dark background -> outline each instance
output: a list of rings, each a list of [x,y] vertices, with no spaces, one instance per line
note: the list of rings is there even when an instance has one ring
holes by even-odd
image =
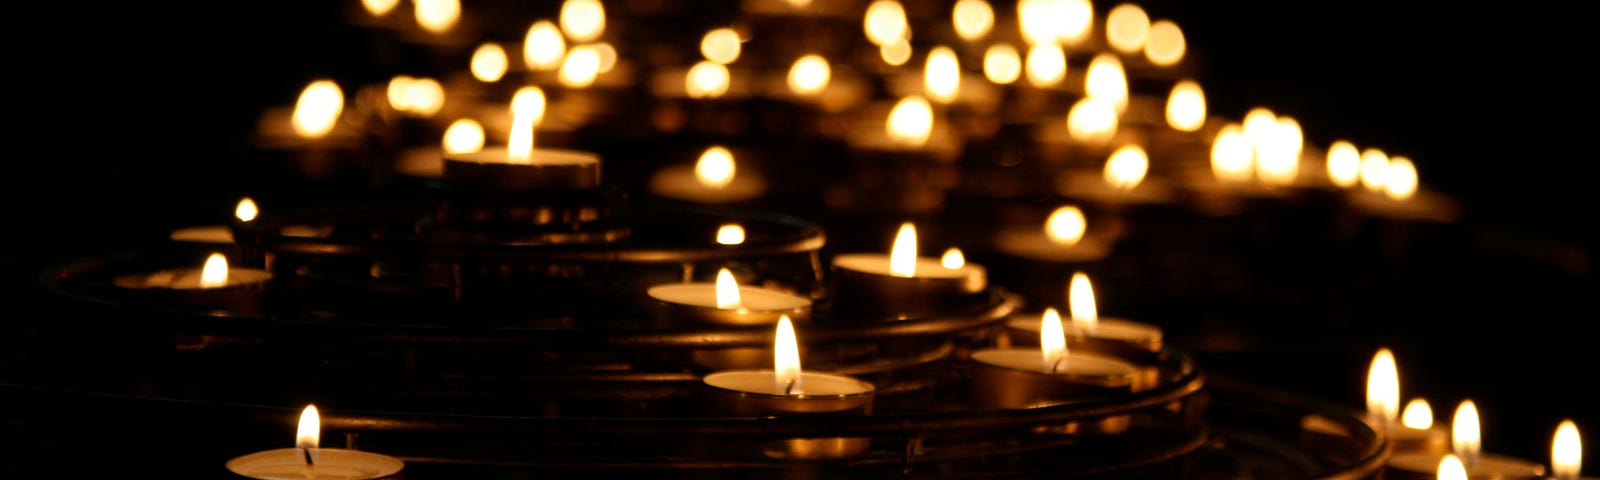
[[[1257,0],[1234,2],[1142,2],[1153,18],[1172,18],[1184,28],[1214,115],[1238,119],[1249,107],[1264,106],[1299,119],[1312,145],[1324,146],[1336,136],[1412,157],[1425,186],[1460,198],[1465,217],[1450,229],[1452,251],[1404,263],[1383,264],[1364,277],[1373,296],[1338,305],[1280,299],[1264,302],[1294,310],[1248,313],[1281,319],[1282,340],[1249,350],[1201,350],[1200,364],[1222,375],[1230,375],[1359,408],[1366,366],[1378,344],[1396,346],[1407,396],[1427,395],[1444,422],[1459,398],[1475,398],[1484,417],[1485,449],[1547,461],[1549,436],[1560,418],[1574,418],[1589,433],[1600,423],[1590,392],[1600,366],[1593,356],[1596,287],[1593,260],[1596,230],[1594,84],[1588,74],[1597,44],[1585,31],[1578,12],[1532,10],[1519,3],[1489,8],[1429,5],[1425,2],[1280,2]],[[66,258],[117,249],[127,238],[154,238],[174,226],[210,222],[242,194],[239,164],[258,113],[267,106],[291,104],[305,82],[316,76],[358,75],[368,68],[357,55],[370,39],[343,24],[336,2],[123,3],[33,14],[14,21],[39,24],[34,33],[12,30],[9,141],[13,151],[3,192],[12,239],[0,267],[13,298],[6,299],[8,321],[36,319],[34,279],[42,267]],[[1366,317],[1336,327],[1316,321],[1329,310]]]

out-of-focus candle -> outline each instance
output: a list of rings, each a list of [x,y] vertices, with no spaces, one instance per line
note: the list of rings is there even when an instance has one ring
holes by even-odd
[[[976,41],[989,33],[993,26],[995,18],[994,12],[987,0],[957,0],[952,9],[952,25],[958,36],[967,41]]]
[[[599,0],[565,0],[560,10],[558,18],[561,31],[574,42],[589,42],[598,39],[604,32],[606,24],[606,17],[603,5]]]
[[[532,70],[553,70],[559,68],[566,53],[566,42],[559,28],[553,23],[547,20],[538,20],[531,25],[525,35],[523,55],[524,61],[528,68]]]
[[[1186,41],[1182,31],[1177,24],[1169,20],[1158,20],[1151,23],[1148,39],[1144,46],[1144,52],[1147,59],[1152,63],[1159,66],[1170,66],[1179,63],[1186,53]]]
[[[746,233],[742,226],[735,224],[727,224],[719,227],[714,239],[718,244],[725,245],[739,245],[744,243],[746,239]]]
[[[597,154],[582,151],[534,148],[534,128],[542,119],[545,108],[545,97],[541,89],[529,86],[519,90],[511,102],[512,122],[511,134],[506,147],[484,148],[478,151],[446,154],[443,170],[444,180],[455,187],[496,191],[583,190],[597,188],[600,182],[600,160]]]
[[[1102,259],[1110,253],[1110,245],[1102,235],[1089,235],[1087,220],[1081,208],[1075,205],[1063,205],[1053,210],[1040,227],[1012,227],[996,233],[995,242],[997,249],[1004,253],[1027,259],[1057,262],[1078,263]]]
[[[1107,13],[1105,26],[1107,42],[1112,48],[1123,54],[1131,54],[1139,52],[1144,48],[1149,36],[1150,24],[1150,19],[1147,13],[1137,5],[1129,3],[1123,3],[1115,6]]]
[[[1394,452],[1425,452],[1443,455],[1449,448],[1448,433],[1443,428],[1434,428],[1431,408],[1425,400],[1413,399],[1406,407],[1402,416],[1400,406],[1400,386],[1397,363],[1391,350],[1384,346],[1375,353],[1368,372],[1366,398],[1367,408],[1365,419],[1376,431],[1387,437]]]
[[[958,60],[954,51],[949,47],[941,45],[933,48],[928,54],[924,71],[924,93],[930,100],[943,104],[948,104],[954,102],[961,90],[960,85],[961,72]]]
[[[739,34],[732,28],[718,28],[709,31],[703,36],[699,47],[702,54],[705,58],[713,62],[726,65],[732,63],[738,59],[742,50],[742,40]]]
[[[1067,130],[1071,138],[1078,143],[1089,146],[1106,146],[1116,134],[1118,126],[1117,108],[1111,101],[1098,97],[1086,97],[1079,100],[1070,108],[1066,121]]]
[[[986,78],[996,84],[1005,85],[1014,83],[1022,75],[1022,60],[1016,48],[1010,44],[998,43],[988,47],[985,53],[983,67]]]
[[[1361,163],[1361,153],[1351,142],[1344,140],[1335,140],[1327,150],[1326,165],[1328,178],[1333,185],[1340,188],[1349,188],[1355,186],[1360,181]]]
[[[1552,475],[1555,480],[1579,480],[1581,473],[1583,451],[1581,439],[1575,422],[1569,419],[1563,419],[1557,427],[1552,441],[1551,458]]]
[[[497,43],[487,42],[476,48],[470,60],[469,69],[475,78],[486,83],[491,83],[499,81],[509,69],[509,59],[503,47]]]
[[[1088,97],[1100,99],[1110,104],[1118,115],[1124,112],[1128,106],[1129,95],[1126,74],[1116,54],[1105,52],[1096,55],[1091,61],[1085,75],[1085,92]]]
[[[898,1],[890,0],[874,0],[866,9],[863,19],[863,26],[866,36],[872,43],[881,47],[896,42],[902,41],[909,37],[910,31],[904,8]]]
[[[1443,454],[1423,451],[1399,452],[1392,454],[1387,464],[1387,476],[1392,478],[1415,479],[1435,478],[1441,461],[1447,455],[1458,457],[1464,465],[1467,479],[1542,479],[1545,473],[1544,466],[1538,463],[1511,457],[1482,453],[1481,435],[1476,406],[1471,400],[1464,400],[1457,408],[1451,427],[1451,452]]]
[[[1207,113],[1207,106],[1203,91],[1198,83],[1192,80],[1183,80],[1176,83],[1170,92],[1165,110],[1167,123],[1173,129],[1185,132],[1196,132],[1204,125]]]
[[[834,300],[844,308],[900,318],[916,317],[937,313],[947,313],[961,306],[970,305],[987,286],[987,272],[982,266],[966,263],[954,269],[948,268],[937,258],[918,256],[915,226],[908,222],[901,225],[889,254],[860,253],[840,254],[833,259]]]
[[[320,447],[320,416],[315,406],[307,406],[301,413],[298,423],[295,447],[263,451],[240,456],[229,460],[225,465],[228,470],[242,477],[265,480],[303,479],[308,480],[369,480],[398,478],[405,464],[400,460],[387,455],[349,449]]]
[[[663,315],[663,320],[669,322],[697,322],[722,325],[763,325],[775,323],[782,315],[801,319],[809,316],[812,304],[809,298],[773,289],[739,284],[728,269],[720,269],[714,282],[698,282],[663,284],[650,287],[646,293],[656,304],[657,311]]]
[[[1024,73],[1030,85],[1039,88],[1046,88],[1060,84],[1067,75],[1067,67],[1065,54],[1060,45],[1053,43],[1034,43],[1028,50],[1024,65]]]
[[[693,165],[674,165],[662,168],[650,180],[649,189],[652,193],[668,198],[708,204],[738,202],[758,197],[766,191],[766,182],[758,173],[748,170],[739,170],[732,151],[720,145],[713,145],[704,151]]]
[[[235,243],[233,227],[222,225],[209,225],[205,226],[186,227],[174,230],[168,235],[171,241],[206,244],[231,244]],[[244,197],[236,204],[234,217],[238,223],[248,223],[254,221],[259,213],[258,206],[250,197]]]

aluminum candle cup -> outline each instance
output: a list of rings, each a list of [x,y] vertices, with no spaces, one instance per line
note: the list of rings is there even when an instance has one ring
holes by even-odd
[[[1150,324],[1117,318],[1100,317],[1094,332],[1086,332],[1070,327],[1066,329],[1067,345],[1071,350],[1127,360],[1133,365],[1137,372],[1134,391],[1143,390],[1159,385],[1161,372],[1156,365],[1158,355],[1163,346],[1163,333],[1160,328]],[[1006,327],[999,339],[1002,347],[1011,346],[1037,347],[1039,343],[1040,319],[1038,314],[1013,315],[1005,323]]]
[[[971,354],[975,364],[972,377],[973,399],[984,407],[1013,409],[1037,407],[1080,400],[1132,393],[1139,374],[1135,366],[1109,357],[1069,351],[1063,368],[1055,372],[1044,371],[1043,355],[1040,349],[1003,348],[980,350]],[[1131,422],[1129,415],[1115,415],[1089,422],[1072,421],[1055,429],[1063,433],[1094,433],[1113,434],[1125,431]]]
[[[386,455],[347,449],[325,448],[313,448],[309,450],[315,466],[309,469],[306,464],[306,449],[294,448],[284,448],[258,452],[233,458],[226,463],[226,469],[240,477],[264,480],[371,480],[398,479],[404,465],[401,460]]]
[[[826,415],[870,415],[875,394],[875,386],[868,382],[844,375],[810,372],[803,372],[800,378],[801,392],[785,391],[777,385],[775,370],[732,370],[713,373],[704,377],[710,412],[715,415],[740,417]],[[807,459],[831,459],[852,457],[868,451],[871,439],[862,437],[788,438],[766,443],[761,446],[764,455],[774,458]]]
[[[899,319],[922,317],[959,310],[981,302],[987,283],[987,273],[983,267],[971,263],[955,269],[947,269],[935,258],[917,257],[915,275],[908,277],[892,275],[889,268],[889,254],[841,254],[833,260],[833,297],[842,309],[862,312],[873,315],[884,315]]]
[[[646,292],[652,303],[651,308],[656,313],[660,324],[674,326],[689,324],[739,326],[773,325],[786,315],[795,320],[803,320],[810,317],[812,301],[808,298],[766,288],[742,285],[736,286],[741,298],[739,306],[732,308],[719,308],[715,283],[700,282],[656,285],[649,288]],[[738,347],[717,349],[699,349],[691,352],[691,359],[697,365],[713,370],[752,368],[770,364],[772,360],[769,347]]]
[[[269,284],[272,276],[268,271],[236,267],[227,269],[226,281],[210,286],[201,282],[203,268],[171,269],[148,273],[122,275],[113,279],[113,285],[120,290],[120,295],[132,301],[144,303],[158,303],[163,306],[190,307],[207,311],[224,311],[232,313],[259,312],[261,297]]]
[[[599,187],[601,178],[601,162],[596,154],[574,150],[534,149],[528,163],[511,162],[506,147],[485,148],[475,153],[446,154],[442,176],[451,185],[463,188],[492,191],[515,192],[539,190],[589,190]]]
[[[1480,455],[1475,463],[1467,468],[1468,479],[1526,480],[1545,479],[1545,467],[1538,463],[1516,458],[1485,453]],[[1439,463],[1447,453],[1419,452],[1404,452],[1391,455],[1385,467],[1386,478],[1401,480],[1430,480],[1438,478],[1437,474]]]

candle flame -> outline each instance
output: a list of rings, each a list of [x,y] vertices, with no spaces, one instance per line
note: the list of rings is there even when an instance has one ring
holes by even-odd
[[[298,421],[296,439],[296,447],[306,449],[318,448],[320,441],[320,417],[317,408],[313,405],[308,405],[303,409]]]
[[[599,42],[590,45],[596,53],[599,60],[598,73],[606,73],[611,71],[615,66],[618,60],[616,49],[610,43],[604,42]]]
[[[1142,147],[1135,145],[1126,145],[1116,150],[1108,159],[1104,167],[1103,176],[1106,182],[1115,188],[1125,190],[1133,189],[1142,181],[1147,172],[1149,164],[1148,156]]]
[[[524,38],[523,52],[524,60],[528,68],[536,70],[550,70],[559,68],[566,53],[566,43],[559,28],[553,23],[547,20],[539,20],[531,25]]]
[[[1123,3],[1115,6],[1107,13],[1105,29],[1108,44],[1119,52],[1125,54],[1131,54],[1141,51],[1147,42],[1151,26],[1149,17],[1145,10],[1137,5],[1129,3]]]
[[[1430,405],[1425,399],[1419,398],[1415,398],[1408,402],[1401,415],[1401,424],[1407,428],[1418,430],[1426,430],[1432,427],[1434,420],[1434,416]]]
[[[915,276],[917,264],[917,237],[915,229],[912,223],[906,222],[900,226],[890,251],[889,271],[892,276],[909,278]]]
[[[445,132],[442,139],[443,150],[448,153],[455,154],[476,152],[481,150],[485,142],[485,133],[480,123],[472,119],[464,118],[452,122]]]
[[[443,87],[436,80],[429,78],[417,78],[404,75],[399,75],[391,79],[386,90],[386,96],[390,104],[395,110],[423,118],[431,117],[442,108],[445,98]]]
[[[715,288],[716,304],[719,309],[739,309],[742,305],[742,300],[739,286],[732,274],[726,267],[719,270],[715,284]]]
[[[385,15],[394,9],[399,4],[399,0],[362,0],[362,4],[365,10],[374,16],[380,17]]]
[[[508,140],[508,160],[514,163],[531,163],[532,153],[534,149],[535,126],[541,122],[546,108],[546,98],[542,90],[536,86],[526,86],[521,88],[514,94],[511,104],[512,122]]]
[[[1399,411],[1399,382],[1396,361],[1390,349],[1383,347],[1376,352],[1369,368],[1367,380],[1366,402],[1368,415],[1379,423],[1380,428],[1385,428],[1397,419]]]
[[[302,90],[293,111],[291,121],[294,132],[304,138],[320,138],[331,132],[343,109],[344,97],[340,87],[331,80],[322,79],[313,81]]]
[[[776,391],[788,394],[803,394],[801,366],[796,335],[791,320],[788,315],[781,315],[777,325],[774,346],[775,385]]]
[[[984,58],[984,72],[987,79],[994,83],[1003,85],[1012,83],[1019,79],[1022,72],[1022,60],[1016,48],[1008,44],[1001,43],[992,45],[986,50]]]
[[[737,60],[741,53],[741,37],[736,31],[730,28],[717,28],[706,33],[702,38],[700,45],[700,52],[709,60],[721,64],[729,64]]]
[[[1103,98],[1090,96],[1081,99],[1073,105],[1069,111],[1067,119],[1068,132],[1071,138],[1085,144],[1094,145],[1102,145],[1110,141],[1114,136],[1118,127],[1117,113],[1115,105]]]
[[[1240,125],[1236,124],[1230,124],[1223,127],[1216,136],[1211,150],[1210,161],[1213,173],[1218,180],[1228,182],[1242,182],[1249,179],[1253,162],[1253,152],[1249,141]]]
[[[954,270],[962,268],[966,265],[964,255],[960,249],[952,247],[948,249],[941,257],[941,265],[948,270]]]
[[[1465,400],[1458,407],[1454,415],[1451,427],[1452,452],[1463,459],[1466,464],[1470,465],[1475,464],[1481,450],[1481,439],[1479,417],[1475,404],[1470,400]]]
[[[926,96],[937,103],[948,104],[953,102],[958,98],[961,75],[959,61],[953,49],[946,46],[940,45],[929,51],[924,70],[924,88]]]
[[[738,245],[743,243],[746,239],[746,235],[742,226],[735,224],[727,224],[719,227],[715,237],[718,244],[727,245]]]
[[[1267,127],[1266,137],[1256,148],[1256,174],[1265,182],[1275,185],[1288,185],[1293,183],[1298,174],[1299,159],[1303,144],[1303,134],[1297,121],[1289,117],[1279,116]],[[1249,126],[1246,125],[1246,135],[1249,136]]]
[[[886,123],[887,134],[895,142],[902,145],[912,147],[919,147],[925,145],[931,135],[934,120],[932,108],[929,102],[920,95],[909,95],[899,100],[889,113]]]
[[[972,41],[980,39],[992,29],[994,22],[994,13],[992,8],[986,0],[958,0],[952,10],[952,19],[954,30],[963,40]]]
[[[459,0],[414,0],[414,13],[419,26],[435,34],[446,32],[456,24],[460,18],[461,12],[461,6]]]
[[[1094,333],[1098,326],[1098,318],[1097,307],[1091,283],[1087,275],[1082,272],[1075,272],[1070,280],[1068,297],[1071,320],[1075,331],[1086,333]]]
[[[1040,340],[1041,355],[1043,360],[1042,371],[1048,372],[1064,371],[1067,355],[1066,337],[1060,316],[1055,308],[1051,307],[1046,309],[1041,317]]]
[[[1376,192],[1384,190],[1388,179],[1388,169],[1390,162],[1388,155],[1381,150],[1374,148],[1369,148],[1361,152],[1360,181],[1364,188],[1370,191]]]
[[[502,78],[509,68],[509,59],[503,47],[497,43],[487,42],[475,49],[470,61],[469,69],[475,78],[483,82],[490,83],[498,81]]]
[[[692,98],[715,98],[720,97],[728,91],[731,81],[730,73],[724,65],[707,60],[696,63],[686,74],[686,94]]]
[[[734,158],[729,150],[721,146],[713,146],[705,150],[696,162],[694,169],[696,179],[703,186],[714,189],[720,189],[731,183],[736,173],[736,166]]]
[[[1437,468],[1436,477],[1439,480],[1466,480],[1469,478],[1466,467],[1460,458],[1453,454],[1446,454],[1441,460]]]
[[[220,253],[211,253],[203,265],[199,282],[200,288],[218,288],[226,285],[229,275],[229,267],[225,256]]]
[[[254,220],[259,215],[259,209],[255,202],[250,197],[244,197],[237,203],[235,211],[235,217],[242,222],[249,222]]]
[[[558,72],[558,79],[564,86],[574,88],[583,88],[592,85],[600,72],[602,60],[600,51],[594,45],[580,45],[572,47],[566,56]]]
[[[824,91],[830,82],[831,68],[828,62],[824,57],[814,54],[807,54],[796,60],[791,67],[787,76],[787,83],[789,87],[796,95],[805,96],[815,95]]]
[[[603,6],[599,0],[566,0],[561,7],[558,19],[561,31],[569,38],[576,42],[588,42],[599,38],[604,31],[606,24],[606,16]]]
[[[863,26],[866,36],[872,43],[881,47],[897,41],[904,41],[909,38],[910,32],[904,8],[898,1],[890,0],[874,0],[868,7],[864,15]]]
[[[1360,151],[1351,142],[1344,140],[1336,140],[1329,147],[1327,153],[1327,173],[1331,182],[1336,186],[1342,188],[1348,188],[1353,186],[1360,180],[1360,176],[1362,160]]]
[[[1129,95],[1126,74],[1117,55],[1109,52],[1104,52],[1094,56],[1087,70],[1085,81],[1085,93],[1090,97],[1102,99],[1111,104],[1119,114],[1126,110]]]
[[[1093,8],[1089,0],[1019,0],[1016,6],[1020,30],[1025,40],[1031,45],[1040,45],[1050,43],[1063,44],[1075,44],[1083,40],[1091,29],[1093,21]]]
[[[1414,165],[1406,156],[1394,156],[1390,160],[1387,170],[1387,179],[1384,190],[1388,197],[1397,200],[1404,200],[1413,196],[1417,190],[1418,184],[1417,172]]]
[[[1069,205],[1059,207],[1050,214],[1045,223],[1044,230],[1047,238],[1054,243],[1069,245],[1075,244],[1082,239],[1086,231],[1086,220],[1081,210],[1076,206]]]
[[[1066,77],[1067,69],[1064,51],[1060,45],[1055,43],[1035,43],[1029,47],[1024,67],[1024,71],[1030,85],[1041,88],[1057,85]]]
[[[1582,447],[1580,435],[1575,423],[1569,419],[1565,419],[1559,424],[1554,436],[1552,444],[1552,470],[1556,480],[1576,480],[1580,476],[1582,460]]]
[[[1179,63],[1186,53],[1186,41],[1183,33],[1176,23],[1168,20],[1159,20],[1151,23],[1148,39],[1144,46],[1144,52],[1147,59],[1152,63],[1159,66],[1170,66]]]
[[[1168,125],[1174,129],[1185,132],[1194,132],[1199,130],[1205,123],[1207,112],[1207,104],[1203,91],[1198,83],[1192,80],[1182,80],[1175,84],[1170,93],[1166,107],[1166,118]]]

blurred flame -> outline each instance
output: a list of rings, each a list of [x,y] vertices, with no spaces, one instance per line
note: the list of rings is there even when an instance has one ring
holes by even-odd
[[[913,223],[905,222],[900,227],[891,248],[889,266],[889,273],[894,276],[909,278],[915,276],[917,264],[917,236]]]
[[[414,0],[414,11],[418,25],[435,34],[446,32],[457,23],[461,14],[461,6],[459,0]]]
[[[306,138],[320,138],[331,132],[343,109],[344,98],[339,86],[331,80],[312,81],[301,93],[293,111],[291,120],[293,129],[297,135]]]
[[[1418,176],[1414,165],[1407,157],[1401,156],[1391,157],[1387,170],[1387,180],[1384,189],[1388,197],[1397,200],[1404,200],[1413,196],[1418,186]]]
[[[317,408],[313,405],[309,405],[303,409],[298,421],[296,439],[296,447],[306,449],[318,448],[320,441],[320,417]]]
[[[592,85],[600,71],[602,61],[600,53],[593,45],[579,45],[572,48],[566,56],[558,73],[558,79],[564,86],[574,88],[583,88]]]
[[[486,83],[495,82],[503,78],[509,67],[509,60],[503,47],[497,43],[490,42],[480,45],[474,52],[470,61],[470,70],[476,79]]]
[[[1043,360],[1042,371],[1051,373],[1064,370],[1066,366],[1067,349],[1064,328],[1059,314],[1055,308],[1049,306],[1041,317],[1040,340],[1041,355]]]
[[[1257,152],[1267,149],[1269,144],[1276,138],[1277,124],[1277,116],[1270,109],[1263,107],[1253,107],[1246,114],[1242,123],[1244,132],[1252,147]]]
[[[1085,91],[1088,96],[1102,99],[1113,105],[1119,114],[1126,110],[1129,95],[1126,74],[1119,59],[1113,53],[1099,53],[1092,59],[1087,71],[1085,79]]]
[[[1093,6],[1090,0],[1052,0],[1050,2],[1060,4],[1057,11],[1062,16],[1055,18],[1060,22],[1059,40],[1066,45],[1075,45],[1087,38],[1093,26],[1094,12]]]
[[[913,52],[912,47],[907,39],[902,38],[891,41],[880,46],[880,55],[887,65],[898,66],[905,64],[910,58]]]
[[[546,98],[542,90],[536,86],[526,86],[519,89],[514,95],[511,103],[512,121],[508,142],[508,159],[515,163],[530,163],[534,146],[535,126],[542,122],[546,107]]]
[[[926,144],[931,135],[934,120],[932,108],[928,101],[919,95],[910,95],[899,100],[889,113],[886,123],[887,135],[896,143],[907,146],[918,147]]]
[[[815,95],[825,90],[831,80],[831,68],[828,62],[824,57],[814,54],[809,54],[801,57],[794,62],[789,71],[787,78],[787,83],[792,92],[798,95],[805,96]]]
[[[1082,272],[1075,272],[1071,278],[1068,295],[1069,309],[1074,329],[1081,332],[1092,333],[1096,331],[1098,326],[1098,319],[1097,306],[1092,286],[1087,275]]]
[[[1389,158],[1385,152],[1375,148],[1368,148],[1361,153],[1360,176],[1361,183],[1367,190],[1376,192],[1384,190],[1388,179]]]
[[[700,61],[687,72],[686,87],[686,94],[692,98],[715,98],[720,97],[728,91],[731,81],[730,74],[726,67],[721,64],[710,61]]]
[[[881,47],[896,41],[908,39],[910,34],[909,27],[904,8],[898,1],[890,0],[874,0],[868,7],[864,15],[863,25],[866,36],[872,43]]]
[[[737,60],[741,53],[741,39],[738,33],[730,28],[718,28],[707,32],[702,38],[700,45],[700,50],[704,57],[719,64],[729,64]]]
[[[1580,476],[1582,460],[1582,447],[1580,435],[1575,423],[1569,419],[1565,419],[1559,424],[1554,436],[1552,444],[1552,472],[1556,480],[1576,480]]]
[[[986,0],[958,0],[952,10],[952,19],[954,30],[964,40],[971,41],[980,39],[992,29],[994,22],[994,13],[992,8]]]
[[[1126,54],[1136,53],[1143,49],[1148,40],[1151,26],[1149,17],[1145,10],[1137,5],[1129,3],[1123,3],[1115,6],[1108,12],[1105,25],[1107,40],[1111,47],[1120,52]]]
[[[736,173],[736,167],[735,160],[730,151],[721,146],[713,146],[705,150],[696,162],[694,169],[696,179],[702,185],[710,188],[717,189],[724,187],[731,183]]]
[[[226,285],[229,275],[229,268],[226,257],[220,253],[212,253],[208,257],[203,266],[199,281],[199,288],[218,288]]]
[[[1080,208],[1069,205],[1059,207],[1050,214],[1045,223],[1044,230],[1047,238],[1053,242],[1068,245],[1076,244],[1082,238],[1086,231],[1086,220]]]
[[[924,86],[925,94],[933,101],[945,104],[955,101],[959,93],[961,72],[958,60],[954,51],[949,47],[941,45],[930,50],[926,61],[924,73]]]
[[[992,45],[986,50],[984,58],[984,72],[987,79],[994,83],[1003,85],[1015,82],[1020,76],[1022,72],[1022,62],[1018,51],[1010,45],[1001,43]]]
[[[617,53],[614,47],[610,44],[606,42],[599,42],[591,45],[599,58],[598,73],[606,73],[612,70],[615,66],[618,60]]]
[[[1376,353],[1369,368],[1367,380],[1366,402],[1368,415],[1379,422],[1380,428],[1384,428],[1395,421],[1399,412],[1399,382],[1396,361],[1391,351],[1386,347],[1382,347]]]
[[[393,10],[399,4],[399,0],[362,0],[363,7],[370,13],[375,16],[381,17]]]
[[[606,16],[603,6],[599,0],[566,0],[561,7],[558,19],[562,32],[575,42],[588,42],[599,38],[604,31],[606,24]]]
[[[1103,99],[1091,96],[1082,98],[1072,106],[1068,113],[1067,122],[1068,132],[1071,138],[1085,144],[1094,145],[1102,145],[1110,141],[1114,136],[1118,127],[1118,121],[1115,106],[1111,103]]]
[[[744,243],[745,239],[745,232],[741,225],[734,224],[727,224],[719,227],[716,236],[716,243],[724,245],[738,245]]]
[[[467,118],[462,118],[451,123],[444,133],[442,141],[443,149],[446,153],[457,154],[479,152],[485,144],[485,134],[482,126],[477,121]]]
[[[1425,430],[1431,428],[1434,420],[1432,410],[1430,405],[1425,399],[1419,398],[1415,398],[1408,402],[1401,415],[1401,424],[1407,428],[1419,430]]]
[[[1257,147],[1256,158],[1256,166],[1257,174],[1264,182],[1275,185],[1291,185],[1298,175],[1299,159],[1303,144],[1303,134],[1297,121],[1290,117],[1280,116],[1270,127],[1268,137],[1263,144]]]
[[[1218,133],[1213,144],[1210,157],[1212,170],[1218,180],[1229,182],[1241,182],[1246,181],[1250,178],[1253,161],[1253,152],[1249,141],[1240,125],[1236,124],[1230,124],[1223,127]]]
[[[1468,480],[1469,478],[1466,468],[1461,459],[1453,454],[1446,454],[1441,460],[1437,468],[1436,477],[1439,480]]]
[[[1186,53],[1186,40],[1181,30],[1174,22],[1167,20],[1159,20],[1151,23],[1148,39],[1144,46],[1144,52],[1147,59],[1152,63],[1159,66],[1170,66],[1179,63]]]
[[[1481,450],[1481,438],[1479,416],[1474,403],[1470,400],[1465,400],[1458,407],[1454,415],[1451,427],[1452,452],[1463,459],[1465,464],[1475,464]]]
[[[1058,84],[1066,77],[1067,69],[1064,51],[1060,45],[1053,43],[1036,43],[1031,46],[1028,51],[1024,68],[1025,73],[1030,85],[1042,88]]]
[[[719,270],[715,283],[715,294],[716,304],[719,309],[737,309],[742,307],[742,300],[739,285],[731,273],[726,267]]]
[[[802,377],[800,360],[798,350],[798,344],[792,321],[787,315],[781,315],[777,324],[775,335],[774,349],[775,383],[776,391],[791,394],[798,394],[803,393],[801,381]]]
[[[1361,165],[1362,161],[1360,152],[1353,144],[1345,140],[1336,140],[1329,147],[1327,153],[1327,173],[1330,180],[1336,187],[1347,188],[1354,186],[1360,179]]]
[[[1016,5],[1019,24],[1023,38],[1031,45],[1056,44],[1076,44],[1085,38],[1091,29],[1093,21],[1093,8],[1089,0],[1019,0]]]
[[[1190,132],[1198,131],[1205,123],[1207,112],[1207,103],[1203,92],[1199,84],[1192,80],[1182,80],[1175,84],[1170,93],[1166,107],[1166,120],[1169,126],[1179,131]]]
[[[1149,164],[1148,156],[1142,147],[1135,145],[1126,145],[1116,150],[1108,159],[1104,167],[1103,176],[1107,183],[1116,188],[1125,190],[1134,188],[1142,181],[1147,172]]]
[[[941,257],[941,264],[945,269],[952,270],[963,268],[966,264],[964,255],[960,249],[952,247],[948,249]]]
[[[531,25],[525,36],[523,53],[525,62],[528,68],[536,70],[550,70],[559,68],[565,55],[566,43],[558,27],[548,20],[539,20]]]
[[[430,78],[416,78],[404,75],[399,75],[390,80],[386,92],[386,96],[391,106],[396,110],[424,118],[432,116],[442,108],[445,98],[443,87],[437,81]]]
[[[254,220],[258,216],[259,212],[257,204],[250,197],[244,197],[237,203],[235,211],[235,217],[242,222],[249,222]]]

